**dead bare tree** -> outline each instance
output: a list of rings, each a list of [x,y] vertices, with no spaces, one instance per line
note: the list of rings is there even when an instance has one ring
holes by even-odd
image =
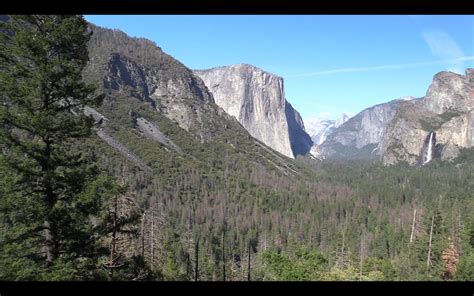
[[[154,248],[154,243],[155,239],[154,232],[154,212],[152,207],[151,216],[151,226],[150,230],[151,234],[150,244],[151,254],[151,263],[152,267],[154,263],[154,255],[155,257]]]
[[[346,216],[344,224],[343,223],[341,231],[342,233],[342,240],[341,249],[339,253],[337,249],[336,251],[336,265],[339,267],[346,267],[348,264],[347,252],[345,247],[345,238],[347,227],[348,217]]]
[[[359,279],[361,282],[362,278],[363,260],[364,260],[363,256],[364,248],[364,233],[363,231],[361,235],[360,248],[360,258],[359,275]]]
[[[251,281],[251,244],[249,240],[248,249],[248,267],[247,280],[250,281]]]
[[[145,255],[145,227],[146,211],[143,211],[141,225],[141,232],[140,230],[141,236],[141,255],[144,259]]]
[[[443,251],[442,255],[442,259],[444,263],[444,267],[443,274],[442,276],[444,280],[451,280],[457,268],[457,265],[459,261],[459,254],[456,248],[454,243],[450,237],[449,240],[449,244],[447,248]]]
[[[199,240],[196,240],[195,245],[195,267],[194,274],[195,272],[194,279],[196,281],[198,281],[199,275]]]
[[[429,245],[427,259],[427,267],[430,268],[431,263],[431,259],[432,241],[432,236],[433,232],[434,220],[435,216],[433,216],[432,219],[430,232],[429,241]]]
[[[222,260],[223,276],[223,280],[225,283],[226,279],[226,264],[225,259],[226,261],[225,250],[225,235],[226,231],[225,226],[225,222],[222,233]],[[225,219],[223,220],[225,221]]]
[[[415,229],[416,221],[416,214],[417,210],[415,207],[414,212],[412,225],[410,239],[410,245],[413,242]]]

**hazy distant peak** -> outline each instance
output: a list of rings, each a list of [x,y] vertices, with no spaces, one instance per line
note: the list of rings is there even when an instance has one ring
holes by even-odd
[[[348,120],[350,119],[350,116],[348,114],[344,113],[342,113],[340,117],[335,121],[335,126],[336,128],[343,124]]]
[[[415,97],[411,96],[404,96],[399,98],[396,100],[410,101],[415,99]]]

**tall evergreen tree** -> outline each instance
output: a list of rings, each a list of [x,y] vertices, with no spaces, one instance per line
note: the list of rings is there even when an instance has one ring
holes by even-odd
[[[94,164],[92,155],[84,150],[81,140],[91,135],[93,120],[83,113],[84,105],[98,105],[103,97],[94,95],[95,88],[82,82],[82,71],[88,60],[87,43],[91,35],[86,21],[80,16],[34,15],[29,16],[12,16],[5,22],[0,22],[0,148],[0,174],[3,185],[0,213],[4,230],[1,238],[2,264],[12,268],[18,265],[35,266],[44,273],[33,272],[17,274],[16,278],[34,278],[44,274],[47,279],[84,277],[79,274],[79,266],[93,264],[92,258],[97,258],[94,233],[90,217],[98,213],[101,208],[101,193],[91,187],[101,187],[94,180],[100,172]],[[22,263],[8,259],[27,260]]]

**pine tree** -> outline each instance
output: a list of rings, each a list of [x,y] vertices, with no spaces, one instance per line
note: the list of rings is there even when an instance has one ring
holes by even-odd
[[[93,155],[84,149],[81,140],[91,135],[93,120],[82,113],[84,105],[98,105],[104,96],[94,96],[95,88],[82,82],[82,71],[88,60],[87,43],[91,35],[86,22],[81,16],[32,15],[28,16],[12,16],[5,22],[0,23],[0,132],[0,167],[2,182],[7,183],[8,192],[4,192],[1,209],[2,226],[5,230],[0,242],[5,258],[16,258],[26,260],[24,264],[44,272],[31,273],[26,278],[44,276],[45,279],[81,278],[91,275],[87,272],[98,258],[96,240],[90,218],[101,210],[101,195],[95,190],[100,184],[93,182],[100,172],[94,162]],[[17,261],[8,265],[6,260],[7,266],[16,266]],[[23,278],[22,270],[17,276]]]
[[[447,242],[446,231],[441,213],[438,209],[425,217],[424,230],[424,234],[415,240],[415,251],[412,255],[414,256],[412,261],[410,262],[412,270],[416,270],[422,278],[419,279],[431,279],[440,280],[444,267],[444,263],[442,260],[442,251],[448,246]]]

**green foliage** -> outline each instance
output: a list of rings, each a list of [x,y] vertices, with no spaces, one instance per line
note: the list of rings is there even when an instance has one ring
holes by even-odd
[[[101,280],[122,281],[140,281],[161,280],[164,278],[159,271],[153,271],[148,264],[147,264],[142,256],[133,256],[122,261],[122,265],[120,268],[113,270],[113,272],[107,274],[107,276],[105,272],[102,273],[101,278],[98,275],[97,278]]]
[[[189,280],[189,279],[186,274],[186,273],[174,259],[167,257],[166,260],[163,270],[164,280],[173,281],[185,281]]]
[[[102,97],[94,95],[95,87],[82,82],[82,71],[88,61],[87,43],[90,37],[85,20],[79,16],[33,16],[13,16],[6,22],[1,22],[0,75],[0,93],[3,103],[0,107],[0,172],[2,188],[1,210],[0,214],[2,231],[1,244],[2,279],[73,280],[94,278],[99,258],[106,253],[96,240],[101,234],[91,222],[91,217],[99,215],[113,182],[110,177],[106,183],[95,163],[94,155],[82,150],[81,141],[91,135],[92,119],[83,114],[83,106],[100,104]],[[99,188],[107,184],[111,186]]]
[[[463,113],[461,113],[457,111],[447,111],[439,115],[432,115],[428,117],[421,118],[419,121],[423,130],[428,131],[434,131],[438,129],[446,122],[450,121],[452,118],[460,116]]]
[[[392,264],[391,260],[370,257],[365,259],[363,265],[363,274],[368,275],[366,276],[370,279],[377,277],[373,280],[397,280],[397,271]]]
[[[469,252],[474,240],[468,219],[473,212],[474,168],[472,150],[462,151],[460,159],[450,163],[440,162],[421,168],[414,168],[403,165],[384,167],[379,162],[347,161],[317,162],[304,158],[293,161],[262,145],[249,136],[236,121],[228,120],[209,109],[200,127],[192,127],[189,133],[151,106],[143,90],[126,84],[122,89],[102,88],[108,97],[97,110],[107,118],[107,131],[153,169],[150,173],[143,171],[97,137],[91,135],[92,121],[82,115],[81,105],[94,103],[93,88],[83,83],[80,76],[95,83],[104,81],[104,72],[115,51],[126,61],[147,64],[158,69],[160,79],[192,78],[190,71],[149,42],[130,39],[120,32],[112,33],[90,25],[97,38],[88,42],[94,62],[81,70],[87,60],[85,48],[68,45],[87,42],[86,23],[79,17],[18,17],[22,25],[8,30],[20,30],[20,34],[2,34],[7,52],[2,51],[1,98],[5,103],[0,106],[1,131],[0,186],[0,279],[25,280],[88,280],[191,280],[199,263],[198,280],[222,280],[225,266],[227,280],[244,280],[250,272],[252,280],[440,280],[442,261],[440,257],[449,236],[457,237],[462,246],[461,260],[456,278],[463,279],[471,278]],[[148,138],[136,129],[132,116],[133,111],[153,123],[183,151],[179,153]],[[57,258],[49,265],[45,264],[43,224],[46,217],[56,226]],[[118,267],[104,268],[109,260],[112,230],[123,235],[119,251],[123,256]],[[129,213],[115,220],[110,213],[119,197],[134,204],[123,210]],[[56,99],[49,108],[43,108],[43,87],[52,78],[59,80],[47,94]],[[426,263],[431,219],[434,215],[432,263],[429,269]],[[415,242],[409,243],[413,208],[419,209]],[[32,20],[40,22],[51,35],[43,36],[38,33]],[[53,186],[53,205],[46,203],[44,189]],[[194,109],[200,102],[198,97],[185,98]],[[200,141],[199,128],[213,135]],[[126,181],[127,186],[118,186],[114,180],[117,176]],[[163,95],[156,102],[171,99]],[[67,102],[62,99],[70,97],[77,99]],[[363,258],[362,268],[356,264]],[[366,146],[367,154],[374,148]],[[45,153],[49,141],[50,153]],[[78,58],[69,55],[78,52]]]
[[[182,250],[181,239],[179,235],[171,229],[168,229],[166,235],[164,239],[163,245],[165,250],[164,264],[162,269],[163,275],[164,280],[179,281],[185,281],[189,280],[189,276],[186,272],[186,267],[188,256],[189,254],[184,255]]]
[[[344,268],[333,266],[330,270],[323,275],[322,280],[325,281],[355,281],[359,280],[359,275],[357,271],[353,266],[349,266]]]
[[[312,280],[317,280],[321,279],[321,275],[327,265],[327,260],[318,250],[310,250],[303,248],[299,248],[293,253],[288,254],[286,253],[280,253],[273,251],[267,251],[263,253],[264,264],[268,265],[268,274],[265,275],[263,279],[266,280],[291,281]]]
[[[452,118],[460,116],[462,114],[458,111],[447,111],[443,113],[438,116],[444,121],[442,122],[447,122],[451,120]]]
[[[465,256],[462,257],[456,270],[454,278],[455,280],[464,281],[473,281],[474,279],[474,252],[471,252]]]

